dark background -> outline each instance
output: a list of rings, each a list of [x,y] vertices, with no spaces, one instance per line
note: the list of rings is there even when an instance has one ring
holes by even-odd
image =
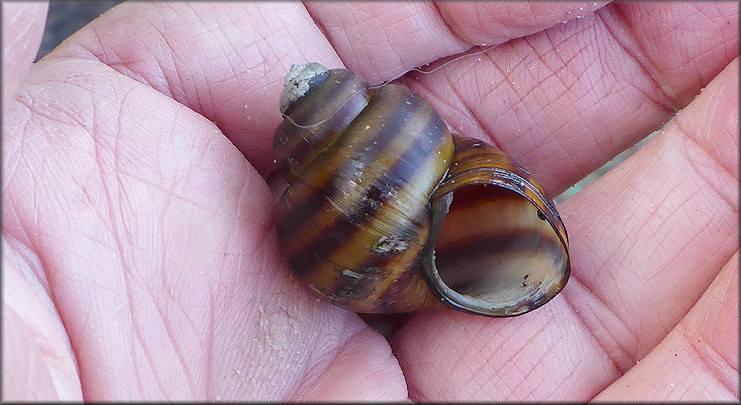
[[[103,0],[99,1],[50,1],[49,10],[46,25],[38,55],[37,60],[51,51],[65,39],[94,19],[117,4],[121,3],[122,0]]]

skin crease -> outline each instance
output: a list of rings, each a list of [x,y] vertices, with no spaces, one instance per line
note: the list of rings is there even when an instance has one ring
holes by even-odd
[[[738,3],[561,3],[553,8],[540,4],[386,3],[123,3],[87,26],[38,63],[30,65],[41,35],[45,5],[3,3],[4,43],[23,51],[3,53],[4,100],[3,145],[3,399],[362,400],[691,400],[738,400]],[[526,166],[554,196],[640,138],[669,122],[654,140],[611,172],[559,206],[570,237],[572,277],[563,292],[544,307],[518,318],[492,319],[443,310],[416,313],[387,340],[357,316],[318,300],[292,276],[277,246],[273,215],[271,134],[281,118],[277,106],[283,78],[291,64],[315,60],[330,67],[347,66],[377,84],[423,64],[439,65],[483,42],[500,46],[446,65],[430,74],[408,73],[401,81],[430,101],[455,131],[494,142]],[[6,24],[15,16],[27,16],[28,27]]]

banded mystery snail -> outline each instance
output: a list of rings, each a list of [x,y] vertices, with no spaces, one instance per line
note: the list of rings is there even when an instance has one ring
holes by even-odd
[[[521,315],[546,303],[564,288],[570,274],[566,228],[543,188],[526,171],[497,148],[482,141],[451,134],[443,120],[427,102],[403,86],[390,84],[371,89],[361,77],[345,69],[328,69],[317,63],[291,66],[279,104],[285,118],[275,131],[273,148],[278,169],[288,184],[278,203],[277,226],[280,243],[296,275],[310,287],[339,306],[361,313],[385,313],[408,312],[442,303],[466,312],[495,317]]]

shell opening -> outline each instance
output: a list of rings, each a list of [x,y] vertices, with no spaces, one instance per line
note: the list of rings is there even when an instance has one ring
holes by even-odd
[[[496,184],[487,182],[469,184],[456,189],[433,203],[433,219],[431,240],[425,270],[428,281],[446,303],[465,311],[492,316],[511,316],[525,313],[542,305],[556,295],[564,286],[568,277],[568,256],[565,245],[545,214],[516,188],[506,183]]]

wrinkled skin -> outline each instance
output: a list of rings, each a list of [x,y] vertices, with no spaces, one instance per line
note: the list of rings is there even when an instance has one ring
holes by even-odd
[[[120,5],[78,32],[48,56],[32,65],[43,27],[46,5],[3,3],[3,399],[224,399],[503,400],[738,399],[738,3],[634,3],[432,4],[168,3]],[[331,67],[346,66],[376,85],[415,67],[444,60],[482,43],[500,46],[450,63],[430,74],[408,73],[400,81],[427,98],[456,131],[494,142],[529,169],[554,196],[669,120],[662,132],[634,156],[559,207],[571,241],[572,277],[563,292],[547,305],[525,316],[491,320],[446,309],[419,312],[386,339],[359,317],[318,300],[292,276],[278,250],[272,209],[277,187],[271,153],[271,134],[279,121],[278,98],[289,65],[313,60]]]

